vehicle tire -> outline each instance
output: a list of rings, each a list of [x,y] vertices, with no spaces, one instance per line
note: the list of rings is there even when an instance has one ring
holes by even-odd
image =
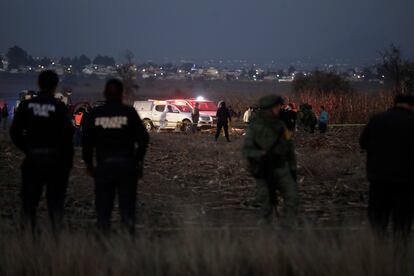
[[[182,128],[181,126],[182,131],[186,132],[187,133],[192,133],[193,131],[193,126],[191,122],[192,121],[186,120],[185,119],[182,123]]]
[[[151,120],[147,119],[144,119],[143,122],[144,126],[148,132],[151,132],[154,128],[153,124],[152,124]]]

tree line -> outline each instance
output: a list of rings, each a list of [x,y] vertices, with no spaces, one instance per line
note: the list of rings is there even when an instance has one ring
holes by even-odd
[[[392,45],[380,53],[381,59],[381,63],[376,66],[377,71],[385,83],[387,85],[391,87],[392,94],[414,94],[414,61],[402,58],[402,53],[400,49],[394,45]],[[349,94],[353,92],[351,84],[345,77],[335,73],[319,71],[315,71],[308,75],[300,74],[294,79],[292,89],[296,94],[300,94],[304,92],[320,95],[333,94]],[[369,72],[364,72],[364,74],[369,74]]]
[[[42,66],[47,66],[52,64],[53,60],[47,57],[35,58],[22,48],[16,45],[8,49],[8,50],[5,56],[8,61],[8,69],[18,69],[23,66],[29,66],[33,67]],[[113,57],[102,55],[98,55],[92,59],[87,56],[83,54],[82,55],[73,57],[62,57],[55,62],[65,66],[71,66],[75,70],[80,70],[86,66],[86,65],[93,64],[105,66],[115,66],[115,60]]]
[[[408,59],[404,59],[401,50],[393,44],[380,53],[381,63],[376,65],[377,74],[381,75],[382,79],[391,87],[394,94],[414,94],[414,62]],[[349,81],[343,76],[336,73],[320,71],[315,71],[310,74],[305,75],[301,74],[296,75],[292,87],[293,91],[298,94],[306,91],[319,94],[327,94],[331,93],[338,94],[346,94],[352,92],[352,87]],[[51,65],[53,61],[49,57],[34,58],[19,46],[14,46],[9,48],[6,54],[9,69],[18,69],[23,66],[29,66],[34,67]],[[83,54],[82,55],[73,57],[62,57],[56,62],[64,66],[70,67],[75,71],[81,71],[86,65],[93,64],[105,66],[115,66],[115,59],[109,56],[99,55],[92,59]],[[126,51],[124,55],[126,62],[126,71],[130,74],[130,66],[134,57],[131,51]],[[190,70],[193,65],[191,62],[180,66],[185,69]],[[362,74],[367,75],[372,74],[369,70],[365,70]],[[288,73],[296,71],[293,67],[290,67]],[[121,76],[125,75],[125,72],[120,72]],[[3,64],[0,61],[0,69]]]

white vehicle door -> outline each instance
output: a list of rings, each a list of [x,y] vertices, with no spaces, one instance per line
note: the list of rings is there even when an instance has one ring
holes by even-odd
[[[153,110],[152,113],[152,119],[154,126],[160,127],[160,120],[161,122],[163,118],[162,118],[164,114],[163,114],[166,107],[165,105],[156,105]]]
[[[167,107],[168,113],[167,112],[168,127],[171,128],[176,128],[177,124],[177,122],[181,122],[181,117],[180,112],[176,106],[172,105],[168,105]]]

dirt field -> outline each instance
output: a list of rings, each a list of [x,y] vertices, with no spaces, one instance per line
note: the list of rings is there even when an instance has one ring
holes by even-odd
[[[189,135],[178,133],[152,134],[146,163],[145,176],[139,185],[138,196],[140,200],[138,234],[133,238],[120,232],[102,239],[94,230],[93,186],[92,180],[85,175],[78,148],[74,169],[71,176],[66,205],[68,226],[58,238],[43,228],[38,235],[33,236],[28,232],[16,231],[19,214],[19,167],[22,157],[10,143],[4,132],[0,134],[0,275],[163,275],[319,275],[323,276],[340,275],[414,275],[413,258],[414,254],[412,241],[405,244],[395,243],[390,239],[377,239],[366,226],[367,183],[365,179],[363,154],[358,151],[357,139],[361,130],[357,128],[337,128],[330,131],[326,136],[303,134],[296,135],[297,151],[300,167],[300,218],[301,226],[288,232],[278,228],[273,230],[256,227],[258,209],[254,198],[255,190],[254,180],[248,175],[240,150],[243,143],[243,133],[233,133],[231,143],[226,143],[224,137],[216,144],[211,133]],[[39,214],[43,220],[46,216],[45,206],[42,202]],[[119,221],[118,215],[113,215],[114,224]]]
[[[217,144],[211,133],[201,133],[194,135],[178,133],[151,134],[151,143],[146,160],[144,180],[140,181],[138,190],[139,206],[139,228],[176,228],[190,225],[211,226],[255,226],[258,212],[255,200],[255,183],[246,170],[246,165],[240,151],[243,141],[243,133],[233,133],[231,143],[227,143],[223,137]],[[299,165],[300,199],[300,222],[318,226],[346,226],[359,227],[366,222],[365,214],[367,185],[364,173],[364,156],[359,151],[357,143],[360,128],[338,128],[331,130],[326,136],[299,133],[296,138]],[[19,217],[19,197],[20,165],[23,156],[11,144],[5,132],[1,136],[0,165],[0,212],[2,223],[14,224]],[[84,165],[80,158],[80,150],[77,148],[74,169],[71,175],[66,204],[68,226],[72,228],[92,227],[94,222],[93,182],[84,172]],[[46,215],[46,209],[43,201],[39,214],[43,219]],[[114,214],[114,221],[118,221],[118,216]]]

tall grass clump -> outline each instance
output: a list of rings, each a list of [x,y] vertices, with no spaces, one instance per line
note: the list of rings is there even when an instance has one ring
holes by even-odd
[[[308,103],[312,105],[316,112],[322,104],[330,114],[330,119],[331,123],[343,124],[350,123],[366,123],[372,115],[386,110],[392,106],[393,102],[393,96],[389,93],[381,93],[375,96],[367,93],[334,94],[330,93],[326,94],[316,94],[309,91],[305,91],[292,98],[292,101],[300,103]]]

